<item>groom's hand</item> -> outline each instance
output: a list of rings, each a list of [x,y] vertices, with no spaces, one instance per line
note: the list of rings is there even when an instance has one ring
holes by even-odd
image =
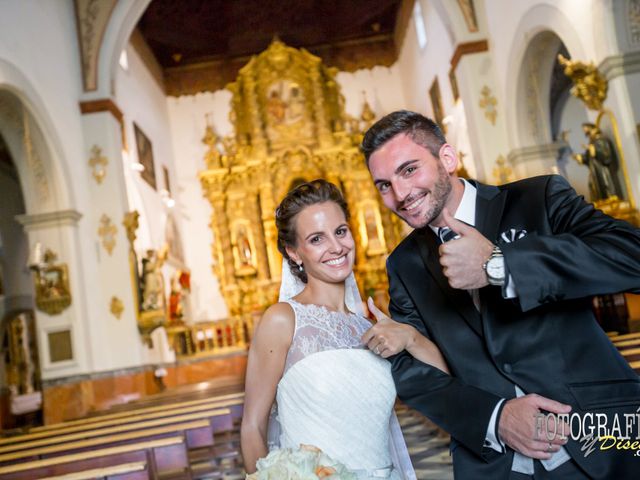
[[[447,226],[459,235],[457,239],[444,243],[439,247],[440,263],[451,287],[458,289],[471,290],[481,288],[488,285],[487,275],[483,268],[484,263],[488,260],[491,255],[494,245],[477,230],[473,227],[453,218],[447,210],[443,209],[442,218]]]
[[[569,426],[566,422],[560,422],[556,427],[554,418],[543,415],[541,411],[550,412],[556,414],[568,414],[571,410],[571,406],[534,394],[529,394],[524,396],[509,400],[505,404],[500,416],[498,426],[498,432],[500,439],[510,447],[528,457],[536,459],[548,459],[567,442],[567,437],[570,431]]]
[[[363,334],[362,341],[370,350],[384,358],[387,358],[400,352],[408,348],[415,339],[416,330],[412,326],[400,323],[395,321],[383,313],[374,303],[370,296],[367,301],[367,306],[376,319],[377,323]]]

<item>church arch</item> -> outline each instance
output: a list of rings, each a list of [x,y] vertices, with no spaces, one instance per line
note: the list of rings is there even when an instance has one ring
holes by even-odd
[[[69,180],[71,176],[64,159],[63,149],[53,121],[30,81],[13,65],[0,59],[0,132],[6,143],[16,166],[24,197],[26,213],[31,214],[71,209],[75,209],[75,196]]]
[[[524,14],[518,26],[509,56],[508,66],[503,83],[506,87],[506,103],[505,107],[508,125],[514,126],[509,132],[510,141],[512,148],[518,148],[551,143],[552,139],[551,129],[550,88],[553,67],[563,44],[573,58],[585,58],[586,52],[580,38],[568,19],[558,8],[548,5],[537,5]]]
[[[121,52],[126,46],[132,33],[141,17],[152,0],[133,0],[125,2],[117,2],[112,13],[103,38],[98,61],[98,88],[91,96],[97,98],[108,98],[115,94],[116,77]]]

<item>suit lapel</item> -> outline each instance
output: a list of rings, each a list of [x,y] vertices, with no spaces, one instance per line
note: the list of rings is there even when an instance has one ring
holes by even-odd
[[[444,294],[455,308],[463,317],[468,324],[479,336],[483,336],[481,318],[474,305],[470,294],[466,291],[452,288],[443,273],[437,253],[439,245],[436,234],[428,227],[421,229],[416,239],[418,244],[421,257],[428,270]],[[498,233],[507,195],[505,192],[494,186],[485,185],[472,181],[477,190],[476,203],[476,228],[488,239],[493,242],[497,242]]]
[[[473,184],[477,187],[476,206],[476,229],[492,242],[497,243],[499,230],[502,216],[506,200],[507,193],[494,186],[484,185],[474,181]]]
[[[419,248],[420,254],[424,263],[432,276],[444,294],[473,330],[480,336],[482,336],[482,328],[479,315],[468,292],[463,290],[455,289],[450,286],[446,277],[444,276],[437,252],[439,244],[435,234],[429,227],[425,227],[416,238]]]

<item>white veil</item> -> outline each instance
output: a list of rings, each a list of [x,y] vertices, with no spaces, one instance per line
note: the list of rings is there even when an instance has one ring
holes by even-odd
[[[396,414],[392,412],[389,428],[390,436],[390,451],[393,464],[404,480],[416,480],[416,476]],[[291,272],[289,264],[285,258],[282,268],[282,280],[278,300],[281,302],[289,300],[297,295],[305,288],[305,284]],[[365,316],[362,299],[353,272],[345,280],[345,306],[352,312],[358,315]],[[275,403],[270,414],[267,437],[269,450],[279,448],[281,429],[277,417],[277,407]]]
[[[299,294],[306,286],[299,278],[293,275],[286,260],[284,259],[282,269],[282,278],[278,301],[283,302],[291,299]],[[362,299],[353,273],[352,271],[345,281],[345,304],[349,311],[361,316],[365,316]]]

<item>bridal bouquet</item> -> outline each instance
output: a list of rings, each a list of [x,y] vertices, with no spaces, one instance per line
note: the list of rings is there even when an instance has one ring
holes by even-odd
[[[246,476],[246,480],[316,480],[320,479],[333,480],[356,480],[356,475],[348,470],[345,466],[333,460],[316,447],[302,444],[298,449],[278,449],[271,451],[266,457],[259,459],[256,465],[257,469],[255,473]]]

